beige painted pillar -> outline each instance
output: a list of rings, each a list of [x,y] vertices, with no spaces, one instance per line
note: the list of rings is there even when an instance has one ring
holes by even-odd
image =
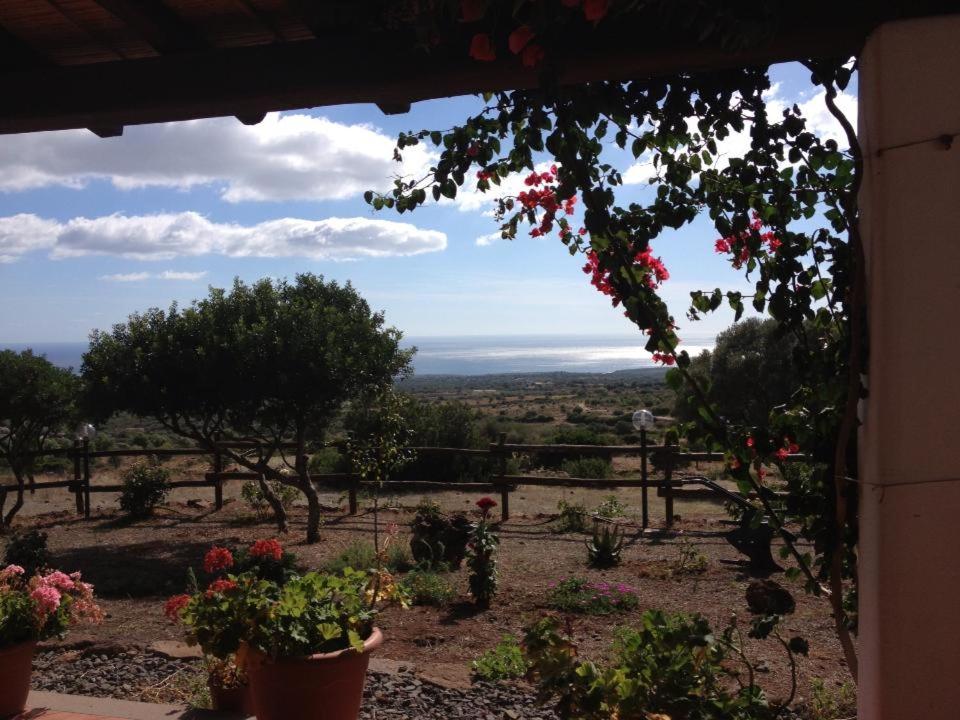
[[[886,24],[871,35],[861,59],[859,129],[865,156],[865,179],[862,191],[863,227],[867,255],[870,322],[870,397],[866,400],[861,440],[860,663],[859,718],[874,720],[957,720],[960,716],[960,138],[952,145],[937,138],[960,131],[960,15]]]

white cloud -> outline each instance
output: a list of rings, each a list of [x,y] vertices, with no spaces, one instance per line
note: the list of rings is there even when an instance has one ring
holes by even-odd
[[[319,260],[342,260],[413,255],[444,250],[447,244],[446,234],[438,231],[422,229],[407,223],[361,217],[314,220],[283,218],[249,226],[213,222],[194,211],[185,213],[130,216],[117,214],[95,218],[75,218],[63,224],[24,214],[0,219],[0,258],[8,263],[33,250],[48,250],[53,259],[93,255],[109,255],[135,260],[165,261],[176,258],[214,254],[232,257],[301,257]],[[166,279],[190,279],[187,274],[168,271]]]
[[[132,273],[118,273],[99,276],[101,280],[116,282],[138,282],[146,280],[150,278],[151,274],[147,272],[136,272]]]
[[[169,270],[158,274],[156,277],[163,280],[182,281],[194,281],[202,279],[208,274],[207,271],[190,272],[188,271],[169,271]]]
[[[476,245],[481,246],[488,246],[502,240],[502,231],[498,230],[497,231],[477,237],[475,241]]]
[[[19,191],[48,186],[83,187],[93,180],[106,180],[121,189],[160,187],[186,189],[207,184],[217,187],[227,202],[343,199],[357,195],[368,189],[387,189],[396,174],[423,173],[433,157],[423,144],[404,149],[404,163],[392,161],[395,138],[368,125],[350,125],[304,114],[281,115],[274,113],[256,126],[247,126],[230,117],[175,123],[127,127],[120,138],[101,139],[84,130],[12,135],[0,138],[0,191]]]

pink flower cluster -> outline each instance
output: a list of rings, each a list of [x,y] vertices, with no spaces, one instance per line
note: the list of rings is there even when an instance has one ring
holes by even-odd
[[[81,575],[78,571],[68,575],[60,571],[52,571],[44,575],[39,574],[27,579],[23,567],[11,564],[0,570],[0,593],[26,593],[33,605],[36,624],[38,628],[43,628],[51,616],[66,606],[70,621],[79,621],[83,620],[98,623],[104,618],[101,609],[96,605],[93,595],[93,586],[81,581]]]
[[[770,253],[774,253],[781,247],[782,243],[771,231],[762,232],[763,226],[760,216],[754,213],[749,229],[738,234],[715,240],[715,251],[719,254],[734,254],[731,263],[735,269],[739,269],[751,258],[752,253],[748,243],[754,232],[759,234],[761,245],[766,245]]]

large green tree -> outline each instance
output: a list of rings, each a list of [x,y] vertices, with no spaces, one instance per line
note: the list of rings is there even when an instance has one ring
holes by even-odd
[[[0,487],[0,530],[5,530],[23,505],[25,484],[29,479],[32,483],[35,454],[44,450],[48,437],[63,430],[73,417],[79,380],[70,370],[58,368],[42,356],[35,355],[30,349],[20,352],[0,351],[0,458],[11,467],[16,483],[16,501],[4,515],[7,491]]]
[[[168,429],[212,451],[218,446],[229,460],[268,479],[295,486],[305,494],[308,504],[308,542],[319,539],[320,503],[305,460],[309,443],[321,441],[330,423],[346,400],[361,396],[407,372],[412,351],[400,349],[401,332],[385,326],[383,314],[374,312],[350,284],[340,285],[311,274],[301,274],[294,282],[262,280],[250,286],[236,279],[231,290],[215,289],[188,308],[153,309],[133,315],[110,332],[94,332],[82,368],[89,406],[100,418],[120,410],[155,418]],[[287,529],[286,513],[261,480],[283,532]],[[222,447],[227,440],[250,441],[250,449]]]

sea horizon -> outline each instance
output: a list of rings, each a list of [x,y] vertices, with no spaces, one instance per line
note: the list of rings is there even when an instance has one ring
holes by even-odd
[[[510,335],[409,336],[403,339],[402,346],[418,348],[413,360],[414,376],[445,375],[478,375],[514,373],[571,372],[606,373],[656,366],[644,348],[644,336],[607,335],[525,334]],[[79,369],[82,355],[88,347],[88,341],[22,343],[0,342],[0,348],[21,351],[28,348],[47,357],[54,365]],[[690,336],[682,346],[692,357],[705,349],[713,349],[715,338],[710,335]]]

